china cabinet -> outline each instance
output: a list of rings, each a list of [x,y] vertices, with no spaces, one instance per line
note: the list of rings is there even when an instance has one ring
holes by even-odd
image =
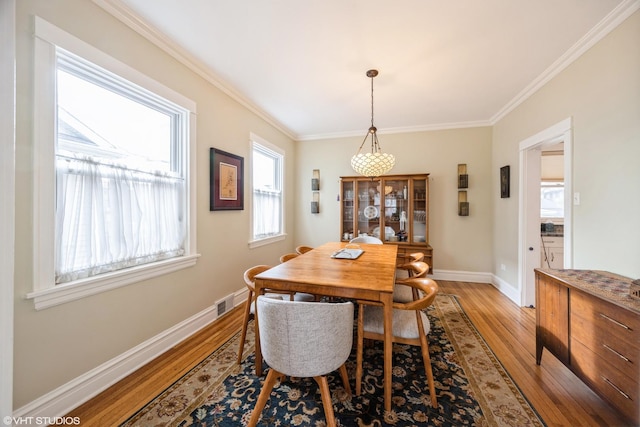
[[[400,255],[419,251],[425,253],[425,260],[429,265],[431,274],[433,266],[433,255],[429,240],[428,212],[429,208],[429,173],[418,175],[390,175],[372,179],[364,177],[341,177],[340,194],[340,237],[342,241],[348,241],[355,237],[365,235],[377,237],[385,244],[396,244]]]

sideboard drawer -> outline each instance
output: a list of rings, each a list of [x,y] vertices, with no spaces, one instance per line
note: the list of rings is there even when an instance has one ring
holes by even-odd
[[[596,327],[578,316],[571,313],[571,346],[575,345],[575,339],[583,345],[587,347],[608,363],[632,379],[640,377],[639,354],[639,350],[629,342],[625,342],[608,333],[608,330]]]
[[[610,364],[577,340],[572,340],[571,343],[572,348],[571,353],[571,368],[576,374],[587,381],[597,393],[604,397],[636,423],[640,422],[637,410],[637,402],[639,397],[637,376],[634,382],[634,380],[610,365]]]
[[[640,318],[635,314],[616,305],[577,290],[572,290],[570,299],[571,313],[582,318],[590,327],[594,326],[603,330],[608,334],[635,348],[636,352],[640,352]]]

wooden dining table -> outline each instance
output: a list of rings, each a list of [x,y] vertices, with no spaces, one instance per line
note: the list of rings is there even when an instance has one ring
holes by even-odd
[[[384,394],[385,410],[391,410],[392,378],[392,310],[396,265],[397,245],[361,244],[356,245],[364,251],[357,259],[340,259],[332,258],[332,254],[346,247],[351,248],[355,245],[344,242],[329,242],[255,276],[256,295],[264,294],[266,290],[292,291],[308,293],[321,296],[338,297],[376,302],[382,305],[384,313]],[[262,375],[262,358],[259,335],[259,320],[256,314],[255,321],[255,367],[257,375]]]

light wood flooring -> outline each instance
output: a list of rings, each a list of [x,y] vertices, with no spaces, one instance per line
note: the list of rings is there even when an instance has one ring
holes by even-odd
[[[492,285],[462,282],[439,281],[441,292],[457,295],[465,311],[493,351],[532,405],[548,426],[628,426],[615,410],[587,388],[577,377],[545,350],[540,367],[535,364],[535,309],[519,307],[498,291]],[[240,329],[242,322],[242,310],[237,308],[184,342],[74,410],[68,415],[80,417],[82,426],[116,426],[124,421],[208,355]]]

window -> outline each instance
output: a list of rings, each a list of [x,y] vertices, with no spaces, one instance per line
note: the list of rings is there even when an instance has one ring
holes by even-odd
[[[543,181],[541,185],[541,218],[564,218],[564,183],[555,181]]]
[[[34,205],[36,228],[34,235],[34,292],[28,295],[35,299],[36,308],[42,308],[153,277],[195,264],[195,222],[192,217],[194,201],[191,182],[194,175],[192,156],[194,140],[190,131],[196,106],[187,99],[42,20],[36,17],[35,94],[35,137],[37,178]]]
[[[283,202],[283,182],[284,154],[281,150],[256,136],[252,134],[252,159],[251,163],[252,177],[252,191],[253,195],[252,206],[252,244],[257,245],[264,244],[276,240],[284,239]]]

